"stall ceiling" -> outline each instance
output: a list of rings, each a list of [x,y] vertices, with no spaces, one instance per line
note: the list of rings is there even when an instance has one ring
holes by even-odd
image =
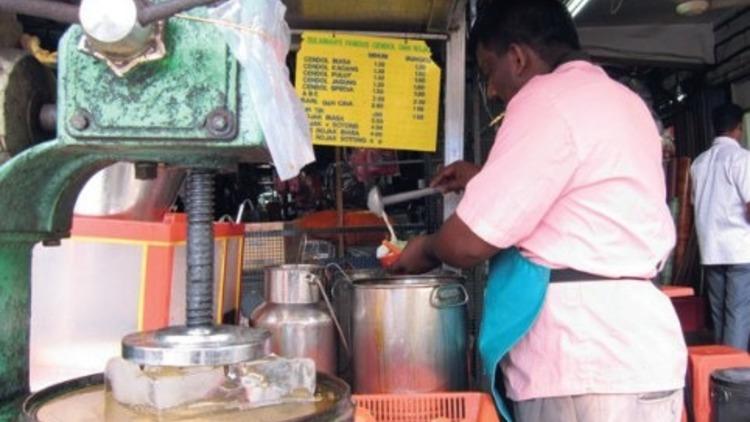
[[[591,0],[576,18],[576,24],[580,26],[609,26],[687,24],[702,23],[717,23],[744,7],[750,6],[750,0],[711,0],[709,10],[701,15],[691,17],[679,15],[676,11],[676,5],[681,1],[677,0]]]
[[[288,9],[286,17],[292,29],[323,29],[373,31],[387,31],[421,33],[448,33],[454,11],[466,2],[461,0],[356,0],[282,0]]]
[[[469,0],[281,0],[288,8],[286,18],[293,29],[322,29],[384,31],[426,33],[446,33],[453,23],[455,11]],[[676,5],[684,0],[590,0],[588,4],[576,18],[576,23],[580,26],[608,26],[695,23],[716,23],[736,12],[743,7],[750,7],[750,0],[709,0],[710,8],[706,13],[692,17],[681,16],[676,13]],[[81,0],[54,0],[62,2],[77,4]],[[480,6],[484,3],[503,0],[477,0]]]

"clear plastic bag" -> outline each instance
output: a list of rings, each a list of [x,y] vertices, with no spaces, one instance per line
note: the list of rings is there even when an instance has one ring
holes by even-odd
[[[230,23],[220,27],[231,50],[242,67],[242,96],[249,96],[265,137],[266,143],[280,178],[286,180],[296,176],[305,165],[315,161],[308,121],[302,104],[291,83],[285,61],[290,45],[290,30],[284,18],[286,7],[278,0],[229,0],[209,10],[208,16],[213,19]],[[254,119],[247,113],[242,113],[241,119]]]

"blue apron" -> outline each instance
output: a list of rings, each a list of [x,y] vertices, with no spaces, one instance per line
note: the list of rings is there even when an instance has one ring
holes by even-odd
[[[504,389],[502,377],[497,377],[501,360],[508,352],[529,330],[535,321],[541,310],[550,277],[550,269],[527,260],[515,247],[502,251],[490,260],[489,276],[484,295],[483,313],[478,341],[478,347],[485,374],[490,383],[492,395],[504,421],[512,422],[512,416],[503,394]]]

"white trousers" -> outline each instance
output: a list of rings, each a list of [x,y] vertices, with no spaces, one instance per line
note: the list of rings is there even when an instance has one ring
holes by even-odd
[[[671,391],[633,394],[597,394],[544,398],[527,400],[514,403],[515,421],[520,422],[635,422],[680,422],[683,409],[683,389]]]

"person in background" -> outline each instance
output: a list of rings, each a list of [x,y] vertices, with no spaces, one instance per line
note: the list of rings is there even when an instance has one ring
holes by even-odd
[[[701,260],[704,267],[716,342],[747,351],[750,341],[750,152],[741,147],[743,110],[738,105],[726,104],[713,110],[713,124],[716,135],[711,147],[697,157],[691,167],[692,193]]]
[[[423,273],[444,264],[467,269],[490,258],[490,263],[478,349],[496,404],[505,418],[526,421],[604,422],[613,421],[666,422],[680,420],[687,354],[678,319],[670,300],[650,282],[675,243],[675,230],[665,199],[665,181],[662,169],[660,135],[646,105],[636,94],[613,80],[581,54],[577,32],[568,11],[558,0],[507,0],[490,3],[472,28],[472,44],[490,96],[506,102],[506,114],[486,162],[481,169],[463,161],[444,167],[432,184],[446,191],[465,191],[458,208],[435,234],[412,238],[391,270],[400,273]],[[508,407],[502,391],[513,403]]]

